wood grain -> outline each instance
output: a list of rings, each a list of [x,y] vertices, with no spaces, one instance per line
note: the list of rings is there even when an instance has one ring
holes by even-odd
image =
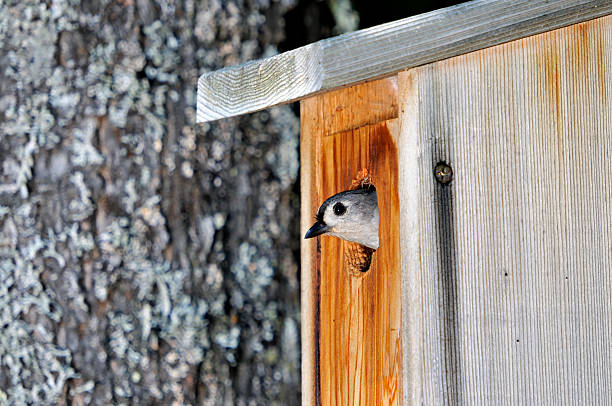
[[[197,122],[204,122],[246,113],[297,100],[316,93],[391,75],[401,70],[425,64],[602,16],[612,13],[612,1],[605,0],[477,0],[392,22],[317,42],[273,57],[203,74],[198,80]]]
[[[360,171],[366,168],[377,191],[380,215],[380,247],[374,254],[370,270],[362,274],[350,273],[343,261],[346,242],[327,236],[302,241],[302,282],[309,294],[303,298],[302,313],[308,324],[303,329],[303,404],[344,405],[397,404],[401,403],[401,352],[400,327],[401,311],[399,249],[399,202],[397,192],[397,129],[397,90],[395,77],[329,93],[304,100],[301,107],[302,123],[302,231],[306,231],[313,221],[317,207],[329,196],[347,189]],[[334,114],[344,114],[347,119],[339,120]]]
[[[300,285],[301,301],[301,367],[302,405],[320,405],[320,352],[319,348],[320,334],[320,274],[319,270],[320,262],[320,248],[319,239],[313,240],[301,239],[301,281]],[[318,209],[319,201],[317,189],[318,174],[320,170],[320,146],[318,129],[315,111],[317,104],[315,99],[303,102],[300,111],[301,133],[305,135],[300,137],[300,222],[301,236],[312,226],[313,214]]]
[[[404,396],[408,404],[457,404],[484,405],[516,404],[563,405],[609,404],[612,391],[612,159],[612,104],[612,17],[609,16],[401,72],[398,78],[400,104],[399,179],[402,261],[403,327]],[[436,182],[431,172],[438,161],[448,162],[454,170],[454,180],[447,187]]]

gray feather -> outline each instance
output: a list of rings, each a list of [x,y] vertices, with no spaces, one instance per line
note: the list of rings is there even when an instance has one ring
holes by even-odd
[[[317,212],[317,223],[329,227],[327,234],[358,243],[373,249],[377,249],[379,245],[378,229],[379,223],[379,216],[376,189],[371,185],[366,188],[341,192],[328,198],[319,208]],[[338,204],[344,206],[345,211],[337,215],[334,211],[334,207]]]

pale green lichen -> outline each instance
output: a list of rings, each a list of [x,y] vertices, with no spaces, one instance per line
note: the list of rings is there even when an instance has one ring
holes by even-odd
[[[275,42],[283,36],[263,25],[268,16],[281,16],[293,2],[145,1],[26,0],[0,3],[0,223],[0,404],[169,404],[173,402],[196,404],[296,403],[299,385],[297,253],[294,185],[297,178],[297,119],[287,106],[232,121],[195,127],[196,82],[202,72],[276,52]]]

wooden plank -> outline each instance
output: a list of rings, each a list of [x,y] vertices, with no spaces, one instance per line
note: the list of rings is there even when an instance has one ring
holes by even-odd
[[[454,404],[497,405],[502,404],[581,405],[610,404],[612,387],[612,159],[612,16],[598,19],[409,70],[399,74],[400,113],[399,172],[403,290],[403,324],[405,396],[408,404]],[[437,183],[431,172],[439,160],[451,164],[455,179],[448,185]]]
[[[397,88],[394,77],[305,99],[301,106],[302,134],[301,138],[302,232],[306,231],[313,222],[316,209],[327,197],[350,187],[352,181],[361,170],[366,169],[377,189],[380,217],[380,247],[374,254],[370,270],[360,275],[350,274],[343,262],[346,243],[332,236],[302,241],[302,378],[303,404],[343,405],[350,404],[399,404],[401,400],[401,353],[400,326],[401,312],[399,250],[399,201],[397,197]]]
[[[320,251],[319,240],[303,240],[301,242],[301,371],[302,405],[320,405],[320,364],[319,360],[320,322],[319,318],[320,310],[320,275],[318,269],[320,261]],[[302,101],[300,111],[301,133],[309,135],[300,137],[300,193],[301,197],[300,212],[300,230],[306,230],[311,226],[311,222],[320,202],[317,192],[317,170],[320,166],[320,151],[316,115],[313,110],[317,107],[315,99]]]
[[[197,119],[199,123],[242,114],[293,101],[319,92],[391,75],[402,70],[451,57],[612,13],[612,2],[608,0],[478,0],[388,23],[321,41],[273,57],[203,74],[198,80]]]

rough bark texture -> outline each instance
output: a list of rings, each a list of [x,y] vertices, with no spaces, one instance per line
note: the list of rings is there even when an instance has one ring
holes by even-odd
[[[151,2],[144,0],[51,0],[0,2],[0,404],[296,404],[299,398],[299,300],[297,276],[297,119],[288,106],[200,127],[194,126],[197,77],[205,71],[275,53],[275,45],[283,39],[283,15],[294,1],[242,0],[170,0]]]

